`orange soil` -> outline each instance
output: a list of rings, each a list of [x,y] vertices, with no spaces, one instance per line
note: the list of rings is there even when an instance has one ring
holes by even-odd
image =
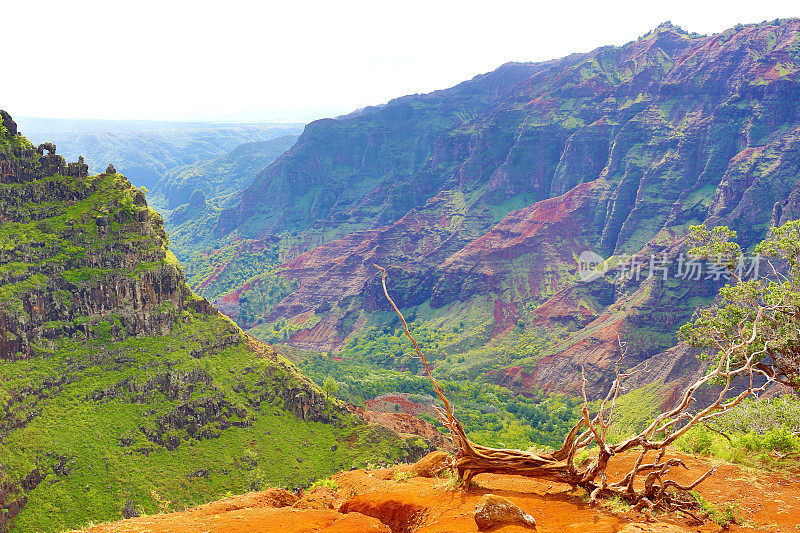
[[[194,532],[309,532],[316,531],[344,533],[458,533],[478,531],[474,518],[474,508],[483,494],[492,493],[509,499],[536,519],[538,532],[656,533],[721,531],[720,527],[713,523],[697,524],[677,516],[658,517],[660,521],[648,523],[646,517],[631,511],[614,513],[610,508],[592,508],[583,502],[580,491],[572,491],[569,486],[510,475],[483,474],[475,477],[475,487],[468,493],[451,489],[446,479],[413,478],[405,481],[399,474],[408,470],[408,464],[382,470],[341,472],[332,478],[340,487],[337,493],[323,488],[316,489],[299,500],[279,489],[229,498],[180,513],[150,516],[101,525],[85,531],[93,533]],[[730,465],[719,465],[716,474],[698,487],[698,491],[713,504],[735,503],[747,526],[731,526],[731,532],[779,532],[800,531],[800,482],[788,476],[744,469]],[[690,470],[674,470],[673,478],[685,483],[713,466],[709,460],[681,455]],[[493,527],[492,532],[500,533],[531,532],[530,528],[514,524]],[[633,458],[627,455],[620,462],[619,471],[609,471],[612,480]]]

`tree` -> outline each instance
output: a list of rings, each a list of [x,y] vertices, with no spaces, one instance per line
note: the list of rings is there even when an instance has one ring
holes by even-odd
[[[330,396],[333,396],[338,392],[340,388],[338,383],[333,377],[329,376],[325,378],[323,384],[323,388],[326,394],[326,397],[330,398]]]
[[[770,378],[800,391],[800,220],[788,222],[777,228],[773,228],[769,237],[755,247],[757,263],[748,265],[741,247],[731,240],[736,238],[736,233],[723,225],[709,230],[704,226],[691,227],[691,237],[696,245],[689,253],[714,261],[728,270],[733,282],[721,288],[717,304],[700,312],[693,322],[680,328],[680,335],[688,344],[706,350],[705,356],[716,361],[729,359],[732,370],[751,364]],[[756,265],[759,275],[745,279],[747,270],[753,270]]]
[[[722,346],[716,363],[709,372],[686,389],[676,407],[659,415],[640,433],[618,443],[612,444],[607,437],[613,421],[616,402],[626,378],[643,369],[641,365],[627,372],[620,372],[620,364],[625,352],[624,344],[620,341],[620,355],[615,366],[615,378],[605,398],[601,400],[596,414],[590,415],[588,399],[586,395],[586,377],[582,374],[583,394],[582,418],[575,424],[559,449],[552,452],[537,454],[519,450],[491,448],[474,443],[467,436],[450,403],[432,374],[427,360],[410,331],[402,314],[388,293],[386,286],[386,270],[375,264],[381,272],[383,293],[402,322],[406,334],[412,342],[417,356],[421,361],[435,392],[443,404],[438,410],[440,420],[446,428],[456,451],[449,465],[457,474],[463,486],[469,489],[473,475],[486,472],[514,474],[561,482],[585,489],[590,495],[589,504],[595,504],[601,498],[618,497],[633,505],[635,510],[654,511],[678,511],[694,517],[701,506],[689,492],[714,472],[710,470],[691,483],[682,485],[667,476],[673,467],[686,467],[680,458],[666,458],[667,447],[693,426],[728,411],[750,395],[763,391],[766,385],[756,386],[753,376],[758,375],[769,378],[768,374],[755,366],[757,353],[742,356],[743,348],[738,342],[726,348]],[[634,466],[616,481],[609,478],[608,465],[625,452],[635,453]],[[696,402],[695,394],[701,386],[715,381],[718,385],[718,398],[705,407],[693,412],[691,408]],[[579,465],[575,460],[577,453],[592,445],[597,446],[597,456],[587,464]],[[749,387],[738,393],[733,392],[732,382],[741,376],[750,376]],[[741,343],[752,344],[751,336],[741,329]],[[755,323],[759,324],[763,318],[756,318]]]

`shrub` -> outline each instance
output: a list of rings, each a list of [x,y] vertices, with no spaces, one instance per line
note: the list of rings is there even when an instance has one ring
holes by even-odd
[[[726,530],[731,524],[742,524],[743,521],[739,515],[738,509],[735,505],[727,504],[722,507],[718,507],[710,503],[697,492],[692,491],[691,494],[698,503],[709,519]]]
[[[309,492],[319,487],[324,487],[329,489],[333,491],[338,491],[340,486],[336,483],[330,478],[325,478],[317,481],[312,484],[309,488]]]
[[[714,457],[730,463],[764,466],[781,466],[775,463],[788,454],[800,453],[800,436],[786,427],[774,427],[761,433],[751,430],[747,431],[735,430],[725,433],[730,441],[721,433],[716,433],[702,426],[695,426],[676,441],[675,445],[683,452]]]
[[[708,430],[701,426],[696,426],[691,429],[675,443],[681,450],[690,453],[702,455],[709,455],[713,442],[712,436]]]
[[[768,432],[764,437],[764,442],[767,449],[785,453],[794,452],[800,452],[800,437],[790,432],[785,428],[779,428]]]

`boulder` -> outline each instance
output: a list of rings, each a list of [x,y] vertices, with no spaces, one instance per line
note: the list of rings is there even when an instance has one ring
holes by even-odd
[[[227,513],[233,511],[244,509],[277,508],[290,507],[297,502],[298,498],[290,492],[281,488],[270,488],[266,490],[228,498],[200,506],[194,509],[209,515]]]
[[[501,524],[514,523],[522,523],[531,527],[535,527],[536,523],[535,519],[510,501],[494,494],[486,494],[481,499],[476,507],[475,516],[475,520],[479,530],[483,531]]]
[[[451,457],[445,452],[440,450],[436,450],[426,455],[411,467],[410,472],[417,477],[425,477],[429,478],[434,477],[446,468]]]

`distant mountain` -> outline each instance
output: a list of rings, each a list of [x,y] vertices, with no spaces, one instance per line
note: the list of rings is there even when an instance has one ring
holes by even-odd
[[[363,424],[268,345],[255,341],[186,286],[183,271],[168,247],[161,217],[147,205],[144,193],[115,171],[92,176],[84,162],[68,163],[47,143],[37,148],[19,133],[10,115],[0,111],[0,444],[0,531],[39,532],[62,531],[135,513],[155,513],[167,503],[179,508],[270,485],[300,486],[350,466],[396,459],[426,449],[385,429]]]
[[[89,163],[91,172],[101,172],[112,162],[118,171],[130,177],[134,185],[151,188],[172,169],[211,159],[227,152],[244,143],[258,141],[265,141],[289,134],[299,134],[303,128],[303,124],[261,123],[227,123],[171,122],[121,120],[84,120],[17,117],[20,127],[34,143],[55,142],[59,153],[71,161],[83,155]]]
[[[227,314],[266,339],[284,339],[295,347],[328,352],[373,341],[388,319],[373,263],[389,267],[392,292],[417,322],[436,331],[437,372],[462,379],[484,376],[522,392],[572,390],[577,384],[577,368],[585,366],[592,388],[605,384],[619,348],[617,334],[628,343],[629,364],[651,358],[653,380],[673,382],[701,365],[676,343],[675,329],[715,296],[722,279],[704,275],[697,281],[678,274],[690,224],[730,224],[748,246],[762,238],[771,225],[800,216],[800,19],[736,27],[711,37],[689,34],[667,22],[635,42],[536,64],[512,63],[446,90],[405,97],[346,116],[310,123],[291,151],[264,170],[240,196],[237,204],[221,213],[215,232],[240,239],[238,248],[216,254],[195,286],[217,301]],[[586,283],[578,275],[580,253],[593,252],[618,269]],[[647,275],[653,257],[671,264],[667,277]],[[257,269],[260,250],[269,250],[279,259]],[[631,268],[630,254],[646,265]],[[637,275],[611,277],[625,268]]]
[[[198,275],[202,276],[205,262],[202,250],[218,243],[218,237],[213,230],[215,223],[224,207],[228,207],[235,199],[253,180],[256,175],[291,147],[298,137],[294,135],[285,135],[271,140],[243,144],[226,154],[205,162],[173,169],[155,185],[151,198],[153,203],[165,217],[165,226],[170,234],[171,248],[187,269],[187,276],[191,281]]]
[[[283,135],[269,140],[245,143],[224,154],[209,161],[179,167],[169,170],[154,187],[155,193],[159,199],[163,198],[167,209],[172,209],[189,202],[192,195],[196,190],[200,190],[208,201],[212,201],[215,205],[226,206],[231,197],[245,189],[253,180],[255,176],[290,148],[298,140],[298,135]]]

